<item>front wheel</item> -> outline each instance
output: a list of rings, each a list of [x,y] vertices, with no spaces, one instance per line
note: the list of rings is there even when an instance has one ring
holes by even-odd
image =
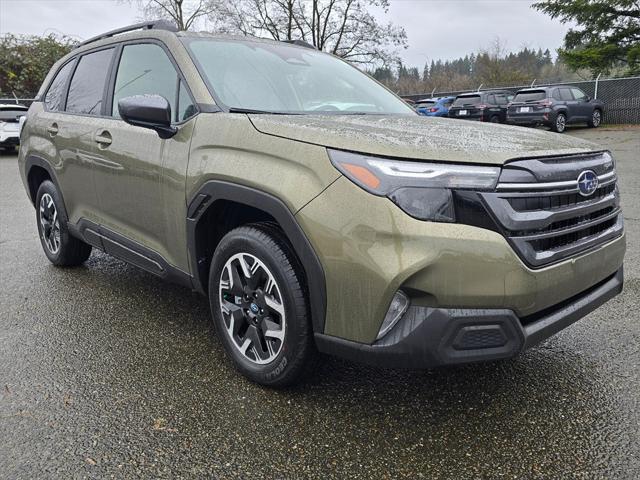
[[[38,231],[43,250],[48,258],[54,265],[64,267],[80,265],[88,259],[91,253],[92,247],[84,242],[72,236],[69,231],[67,225],[68,217],[60,195],[55,185],[51,181],[47,180],[40,185],[36,195],[36,215]]]
[[[274,387],[286,386],[293,383],[301,376],[313,354],[312,334],[306,289],[300,264],[284,234],[277,226],[266,223],[258,223],[237,228],[226,234],[220,242],[212,258],[209,279],[209,295],[211,311],[218,336],[235,367],[244,375],[256,383]]]
[[[599,109],[595,109],[592,114],[591,118],[587,123],[590,128],[596,128],[601,125],[602,118],[602,114],[600,110]]]
[[[558,113],[556,117],[555,122],[552,124],[551,129],[555,132],[559,133],[563,133],[565,131],[566,127],[566,120],[567,122],[566,115],[563,113]]]

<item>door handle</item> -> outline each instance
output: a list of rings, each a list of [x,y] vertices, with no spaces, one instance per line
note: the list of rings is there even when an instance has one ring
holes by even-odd
[[[96,134],[95,138],[95,142],[99,144],[103,148],[108,146],[112,143],[112,139],[111,134],[106,130],[104,130]]]
[[[48,134],[52,137],[56,136],[59,130],[58,127],[57,123],[54,123],[50,125],[52,126],[47,127],[46,130]]]

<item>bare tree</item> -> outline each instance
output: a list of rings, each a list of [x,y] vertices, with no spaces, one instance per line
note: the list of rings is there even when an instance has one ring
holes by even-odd
[[[223,30],[234,31],[253,36],[269,36],[277,40],[302,40],[321,50],[326,51],[358,64],[392,64],[398,60],[398,50],[407,47],[407,37],[404,29],[389,23],[380,23],[370,11],[373,6],[388,10],[390,0],[228,0],[224,13],[219,13],[218,20],[222,18]]]
[[[156,19],[160,18],[174,21],[179,30],[188,30],[194,27],[198,21],[210,19],[220,7],[221,0],[128,0],[129,3],[134,3],[140,6],[145,17],[149,19]]]

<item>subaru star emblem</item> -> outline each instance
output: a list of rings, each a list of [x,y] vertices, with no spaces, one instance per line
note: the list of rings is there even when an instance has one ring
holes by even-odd
[[[579,193],[583,196],[589,196],[593,194],[597,188],[599,183],[597,175],[593,171],[589,170],[584,170],[578,177],[577,181]]]

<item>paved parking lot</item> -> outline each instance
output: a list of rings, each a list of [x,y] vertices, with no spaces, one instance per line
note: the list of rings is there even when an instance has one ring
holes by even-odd
[[[618,161],[629,248],[625,265],[626,283],[623,294],[569,329],[512,361],[422,372],[373,369],[325,357],[314,376],[301,386],[281,392],[258,388],[233,372],[210,327],[206,300],[181,287],[170,285],[104,254],[94,253],[85,267],[69,270],[54,269],[46,260],[37,237],[34,212],[24,192],[13,155],[0,155],[0,478],[150,477],[269,478],[598,478],[633,479],[640,478],[640,174],[640,129],[574,129],[570,133],[610,147]]]

